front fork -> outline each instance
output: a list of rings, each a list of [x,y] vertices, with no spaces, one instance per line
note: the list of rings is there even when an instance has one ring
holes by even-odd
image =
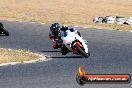
[[[79,46],[79,47],[83,48],[83,46],[79,41],[75,41],[71,46],[71,47],[73,51],[73,53],[77,53],[80,52],[76,49],[75,45]]]

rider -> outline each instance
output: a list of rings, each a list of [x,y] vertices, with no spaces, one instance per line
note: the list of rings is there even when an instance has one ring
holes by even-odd
[[[60,30],[61,32],[60,28],[61,30],[61,25],[58,23],[53,23],[50,28],[49,38],[53,41],[53,43],[52,47],[55,49],[57,49],[61,47],[62,42],[61,37],[61,35]]]
[[[66,55],[69,51],[69,49],[67,49],[67,48],[63,43],[62,39],[61,38],[61,31],[71,30],[69,31],[77,33],[80,37],[81,35],[79,34],[81,33],[76,30],[74,29],[76,28],[70,28],[66,26],[62,26],[58,23],[53,23],[50,28],[49,38],[53,41],[53,43],[52,47],[55,49],[61,48],[62,55]]]

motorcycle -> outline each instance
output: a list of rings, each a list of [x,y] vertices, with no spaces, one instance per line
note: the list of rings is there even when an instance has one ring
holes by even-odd
[[[69,31],[71,30],[68,30],[61,32],[61,39],[63,40],[63,44],[69,49],[69,51],[73,52],[74,54],[78,54],[84,56],[82,57],[88,58],[90,55],[90,53],[88,49],[88,41],[84,40],[83,37],[79,36],[77,33],[73,32]]]
[[[9,36],[9,33],[3,25],[4,24],[0,23],[0,35],[4,35]]]

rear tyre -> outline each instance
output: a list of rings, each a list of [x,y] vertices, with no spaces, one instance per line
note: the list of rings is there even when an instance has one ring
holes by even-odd
[[[9,35],[8,31],[7,33],[5,33],[6,36],[10,36]]]
[[[9,32],[5,30],[4,29],[4,34],[7,36],[9,36]]]
[[[75,46],[79,53],[80,54],[84,57],[87,58],[90,56],[90,53],[87,54],[80,46],[76,45]]]
[[[61,48],[61,51],[62,55],[66,55],[69,51],[70,52],[66,46],[64,44]]]
[[[0,28],[2,32],[2,34],[6,34],[4,35],[9,36],[9,32],[5,29],[2,23],[0,21]]]

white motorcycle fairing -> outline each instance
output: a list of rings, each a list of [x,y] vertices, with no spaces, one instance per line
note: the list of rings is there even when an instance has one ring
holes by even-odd
[[[72,51],[71,45],[73,41],[74,42],[75,40],[79,40],[82,44],[86,53],[88,53],[88,46],[83,38],[81,37],[76,33],[75,32],[71,32],[70,30],[65,31],[67,32],[62,32],[61,34],[61,38],[63,41],[63,45],[64,43],[66,47],[71,51]]]

